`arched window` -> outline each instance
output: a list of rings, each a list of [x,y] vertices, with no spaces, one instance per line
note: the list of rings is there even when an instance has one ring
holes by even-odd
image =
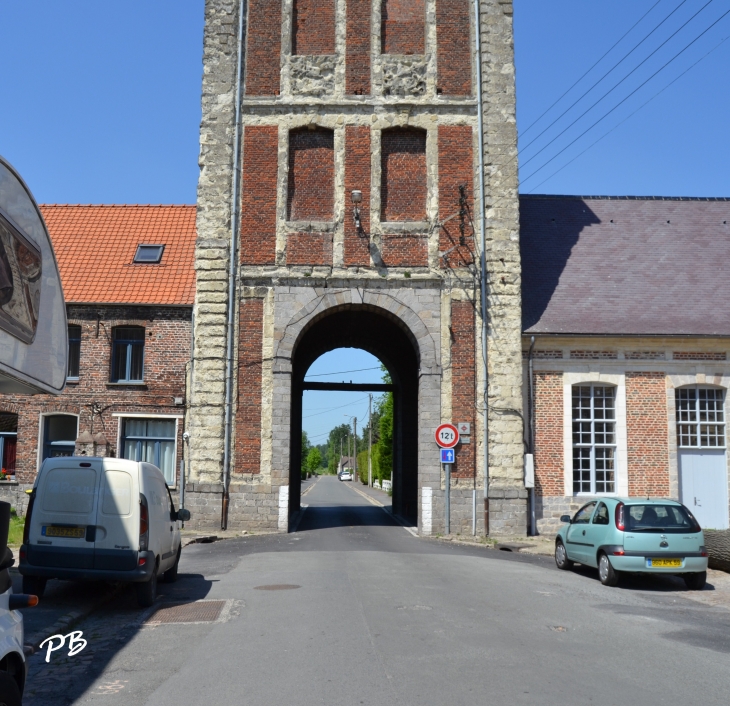
[[[17,436],[18,424],[18,414],[0,412],[0,460],[2,465],[2,469],[9,475],[15,473],[16,463]]]
[[[143,382],[143,375],[145,328],[137,326],[118,326],[113,329],[112,371],[111,382]]]
[[[616,493],[616,387],[597,384],[579,384],[572,387],[573,478],[573,492],[577,494]]]
[[[677,432],[678,446],[683,447],[706,448],[725,448],[724,390],[719,388],[685,387],[675,389]]]

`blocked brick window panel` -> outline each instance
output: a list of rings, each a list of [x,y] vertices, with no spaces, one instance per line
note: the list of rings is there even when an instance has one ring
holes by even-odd
[[[320,128],[313,130],[306,128],[290,131],[289,136],[289,175],[287,201],[288,221],[300,220],[329,221],[333,220],[334,204],[334,132],[328,129]]]
[[[280,91],[281,12],[282,6],[281,0],[249,0],[247,39],[246,73],[245,90],[247,95],[278,95]]]
[[[428,263],[428,236],[424,234],[389,234],[385,233],[381,238],[381,256],[385,266],[396,267],[425,267]]]
[[[263,299],[243,299],[240,306],[239,317],[238,402],[236,415],[235,464],[235,473],[257,474],[260,470],[261,424],[262,347],[263,335]]]
[[[542,371],[534,373],[535,415],[535,479],[536,491],[539,495],[550,496],[562,496],[573,493],[571,488],[566,489],[564,480],[563,375],[559,372]]]
[[[247,126],[244,132],[241,214],[241,232],[240,261],[245,264],[262,265],[275,263],[276,229],[277,218],[276,205],[278,159],[278,128],[274,126]]]
[[[471,34],[471,20],[472,4],[471,0],[436,0],[437,47],[437,91],[444,95],[470,95],[472,91],[472,72],[470,48]]]
[[[475,422],[474,407],[476,391],[475,352],[475,313],[473,303],[466,301],[453,301],[451,309],[451,362],[452,384],[452,418],[456,423],[466,422],[471,423],[473,432]],[[455,463],[453,471],[456,477],[473,478],[476,472],[475,457],[476,444],[461,444],[456,449]]]
[[[351,95],[369,95],[371,90],[370,81],[370,68],[371,14],[372,4],[371,0],[348,0],[347,5],[346,32],[346,51],[345,66],[346,94]]]
[[[381,221],[387,222],[426,221],[427,178],[426,155],[426,131],[412,128],[396,128],[381,132]]]
[[[347,126],[345,130],[345,197],[348,209],[352,208],[350,201],[352,190],[361,190],[363,199],[359,206],[361,216],[362,232],[358,233],[351,213],[346,213],[345,222],[344,263],[346,267],[370,265],[370,193],[371,171],[371,145],[370,128],[363,126]]]
[[[288,265],[332,266],[332,232],[306,232],[304,233],[290,233],[287,238],[287,255],[286,260]]]
[[[473,135],[471,126],[441,125],[438,130],[439,169],[439,220],[443,222],[450,218],[439,230],[439,252],[449,254],[439,259],[441,267],[462,267],[473,263],[475,259],[474,231],[472,223],[476,217],[474,213],[473,182],[474,165],[473,160]],[[459,188],[462,184],[465,188],[466,204],[464,218],[464,244],[461,243],[460,217],[451,218],[460,212],[460,193]]]
[[[335,53],[335,0],[294,0],[292,14],[292,55],[326,55]]]
[[[381,53],[386,54],[401,54],[405,55],[420,54],[425,53],[425,0],[381,0]]]

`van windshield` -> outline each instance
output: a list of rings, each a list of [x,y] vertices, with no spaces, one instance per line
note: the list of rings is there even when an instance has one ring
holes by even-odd
[[[637,532],[676,533],[699,532],[700,528],[692,516],[683,506],[675,505],[645,504],[647,505],[627,505],[627,522],[626,531]]]

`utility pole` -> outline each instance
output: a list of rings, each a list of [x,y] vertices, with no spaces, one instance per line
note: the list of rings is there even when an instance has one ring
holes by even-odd
[[[368,486],[372,487],[373,483],[372,482],[372,393],[369,393],[369,437],[368,460]]]
[[[343,460],[342,462],[343,454],[343,440],[341,436],[340,441],[340,455],[338,473],[342,470],[343,466],[342,467]]]
[[[353,416],[353,442],[354,462],[354,466],[355,474],[354,472],[355,481],[358,481],[357,453],[357,435],[356,431],[357,427],[357,418]]]

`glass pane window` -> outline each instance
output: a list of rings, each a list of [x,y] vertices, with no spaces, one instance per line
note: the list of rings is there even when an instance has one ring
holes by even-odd
[[[147,418],[126,418],[123,424],[123,457],[130,460],[148,462],[160,468],[168,485],[175,485],[176,423],[174,419]]]
[[[716,388],[688,387],[690,388],[678,388],[675,392],[677,432],[678,443],[680,447],[719,448],[725,448],[724,390]]]
[[[16,463],[18,415],[13,413],[6,413],[0,412],[0,466],[8,475],[15,473]]]
[[[68,360],[67,379],[79,379],[80,359],[81,337],[81,326],[77,325],[68,325]]]
[[[43,459],[57,457],[74,456],[76,439],[78,435],[78,418],[74,415],[59,414],[44,417],[44,428]]]
[[[144,345],[145,329],[141,327],[126,327],[116,327],[113,332],[112,373],[112,382],[143,382]]]
[[[615,493],[616,439],[615,388],[610,386],[588,385],[575,385],[572,389],[573,478],[573,493]]]

